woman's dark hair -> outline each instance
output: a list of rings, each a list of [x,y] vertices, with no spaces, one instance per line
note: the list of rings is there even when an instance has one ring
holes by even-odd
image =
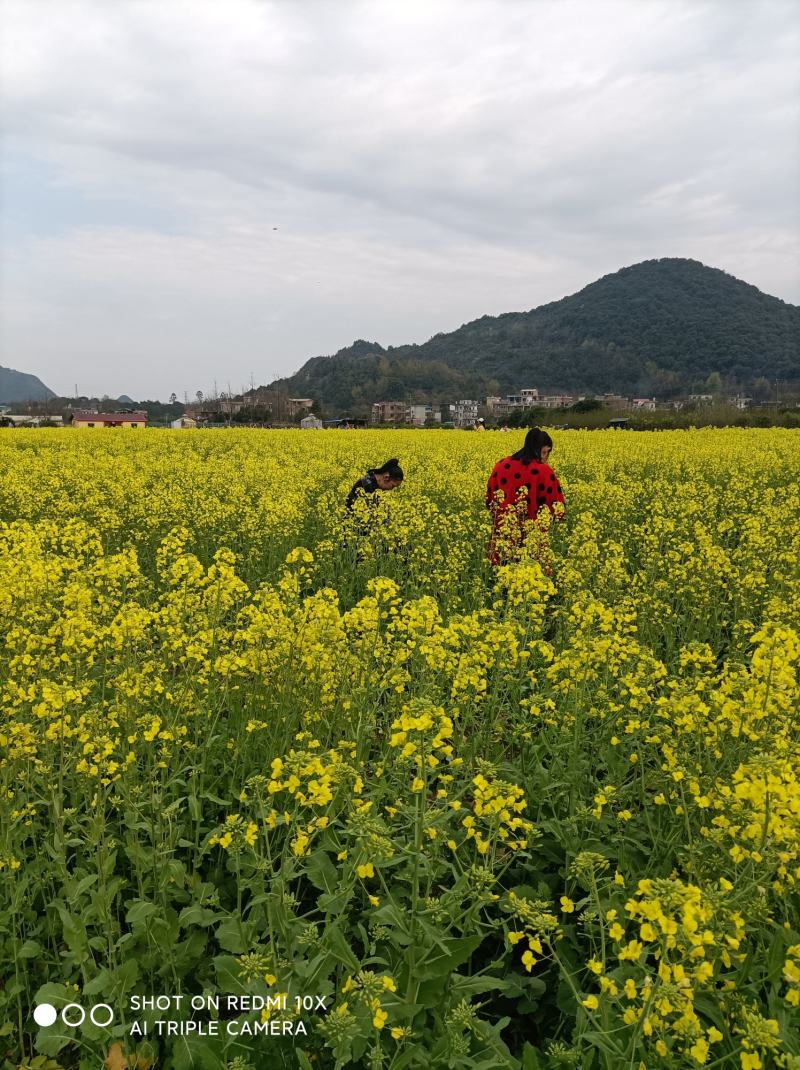
[[[524,463],[529,463],[532,461],[541,461],[541,451],[543,447],[548,446],[552,449],[553,444],[550,435],[538,428],[531,428],[527,434],[522,449],[512,455],[514,459]]]
[[[374,470],[376,474],[384,474],[389,476],[392,480],[400,482],[404,479],[404,474],[400,466],[397,458],[393,458],[388,460],[381,466]]]

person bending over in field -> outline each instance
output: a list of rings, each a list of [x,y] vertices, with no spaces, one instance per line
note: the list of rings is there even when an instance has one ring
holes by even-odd
[[[345,508],[351,519],[358,546],[356,558],[359,562],[365,558],[361,543],[374,529],[379,510],[379,492],[395,490],[402,482],[404,475],[397,458],[392,458],[377,468],[370,468],[365,475],[356,481],[347,496],[345,503]]]
[[[547,531],[549,524],[540,522],[538,513],[544,506],[555,519],[564,519],[564,496],[556,474],[547,462],[553,447],[552,438],[538,427],[528,431],[522,449],[498,461],[492,471],[487,484],[485,500],[492,517],[493,531],[487,550],[487,558],[493,566],[503,565],[516,558],[525,540],[534,537],[533,555],[548,576],[552,574]]]
[[[362,497],[371,505],[377,501],[376,497],[379,491],[387,491],[396,489],[404,479],[404,474],[397,458],[392,458],[378,468],[370,468],[365,475],[356,481],[348,494],[345,503],[346,509],[351,513],[357,500]]]

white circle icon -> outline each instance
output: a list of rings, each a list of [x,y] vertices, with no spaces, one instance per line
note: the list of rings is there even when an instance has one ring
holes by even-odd
[[[54,1024],[57,1018],[57,1012],[55,1007],[47,1002],[36,1006],[33,1013],[33,1017],[36,1024],[42,1027],[46,1027]]]
[[[102,1027],[107,1027],[114,1021],[114,1010],[107,1004],[100,1003],[93,1006],[90,1010],[89,1014],[90,1020],[95,1026]],[[101,1009],[107,1011],[108,1015],[105,1021],[99,1021],[96,1012]]]
[[[71,1028],[76,1028],[83,1024],[86,1016],[86,1011],[78,1004],[74,1003],[70,1003],[65,1005],[61,1012],[61,1018],[64,1024]],[[71,1020],[72,1016],[68,1017],[67,1012],[71,1010],[73,1008],[81,1015],[75,1020]]]

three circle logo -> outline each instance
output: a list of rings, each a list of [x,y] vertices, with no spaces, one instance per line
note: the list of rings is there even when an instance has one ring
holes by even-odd
[[[53,1025],[59,1017],[64,1025],[70,1028],[77,1028],[83,1024],[87,1016],[86,1010],[78,1004],[74,1003],[67,1004],[59,1011],[50,1003],[41,1003],[34,1008],[33,1017],[37,1025],[44,1027]],[[114,1021],[114,1011],[108,1004],[100,1003],[92,1006],[88,1012],[88,1018],[93,1025],[103,1028],[108,1026]]]

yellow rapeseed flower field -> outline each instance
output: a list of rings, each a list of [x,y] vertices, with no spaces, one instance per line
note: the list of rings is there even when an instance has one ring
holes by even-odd
[[[486,478],[495,462],[521,445],[522,433],[221,431],[76,434],[63,430],[0,433],[0,1067],[81,1070],[102,1066],[259,1070],[263,1067],[518,1070],[716,1067],[800,1069],[800,431],[557,432],[551,459],[567,499],[564,523],[534,525],[515,558],[497,570],[487,562]],[[392,455],[399,457],[407,479],[365,515],[348,515],[342,504],[354,479]],[[31,1013],[39,1003],[110,1006],[111,1025],[37,1025]],[[133,997],[181,995],[168,1016]],[[216,1015],[190,1008],[191,996],[230,1008]],[[157,1021],[177,1020],[179,1036],[167,1036]]]

